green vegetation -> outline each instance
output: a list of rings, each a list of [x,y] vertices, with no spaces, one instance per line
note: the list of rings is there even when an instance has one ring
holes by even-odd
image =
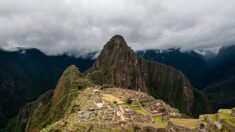
[[[165,120],[161,117],[153,117],[154,121],[158,123],[167,123],[166,120]]]
[[[171,118],[170,121],[171,122],[176,125],[188,128],[193,129],[197,127],[199,125],[200,121],[199,119],[183,119]]]
[[[151,115],[149,113],[142,108],[141,107],[137,101],[135,100],[133,101],[132,102],[129,106],[135,111],[138,113],[145,115]]]
[[[102,99],[108,102],[113,103],[115,100],[117,103],[118,104],[123,104],[124,102],[117,97],[114,96],[110,94],[102,94]]]
[[[234,126],[235,126],[235,122],[232,120],[231,109],[220,109],[218,115],[220,118],[221,119],[225,120],[225,121]]]
[[[131,103],[132,105],[132,101],[130,97],[128,97],[126,101],[126,103],[130,105]]]
[[[215,114],[210,114],[209,117],[213,120],[211,121],[216,121],[217,119]]]
[[[157,123],[137,123],[138,125],[143,126],[151,126],[155,128],[167,128],[167,123],[159,123],[161,124]]]
[[[148,112],[141,108],[139,109],[135,109],[136,112],[142,114],[146,116],[151,114],[148,113]]]

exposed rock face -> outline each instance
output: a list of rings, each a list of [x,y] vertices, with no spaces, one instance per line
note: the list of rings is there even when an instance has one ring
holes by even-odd
[[[141,91],[146,91],[147,93],[147,89],[144,79],[145,81],[145,76],[143,71],[141,71],[142,65],[141,67],[143,59],[136,56],[133,50],[129,47],[127,45],[123,37],[116,35],[109,41],[107,43],[104,47],[96,61],[92,69],[91,74],[88,75],[97,83],[100,84],[108,83],[106,84],[114,84],[125,88],[136,89],[136,90],[141,89]]]
[[[199,114],[192,109],[201,110],[199,113],[207,111],[205,107],[203,108],[197,108],[194,98],[196,94],[198,99],[199,97],[204,102],[206,102],[206,98],[204,98],[202,94],[194,90],[190,83],[187,79],[182,73],[171,67],[158,63],[146,60],[141,57],[138,57],[132,49],[128,47],[123,37],[119,35],[115,35],[106,44],[97,59],[94,65],[87,74],[95,83],[100,84],[111,84],[125,88],[140,90],[148,93],[157,98],[163,99],[171,105],[188,114],[192,114],[196,115]]]

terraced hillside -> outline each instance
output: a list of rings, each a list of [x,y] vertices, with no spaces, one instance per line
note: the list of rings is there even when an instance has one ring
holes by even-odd
[[[48,126],[42,130],[42,132],[55,131],[82,131],[86,130],[95,131],[109,130],[116,131],[127,131],[149,129],[159,129],[163,130],[167,128],[167,119],[175,117],[182,117],[182,115],[175,109],[171,107],[165,103],[161,100],[156,100],[152,97],[144,93],[135,91],[118,88],[107,88],[103,89],[99,85],[94,87],[90,87],[83,91],[77,96],[76,100],[80,110],[75,112],[56,122]]]

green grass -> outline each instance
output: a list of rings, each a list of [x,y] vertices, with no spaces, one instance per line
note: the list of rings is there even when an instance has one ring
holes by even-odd
[[[148,113],[148,112],[143,109],[139,108],[141,109],[135,109],[136,112],[142,114],[146,116],[151,114]]]
[[[129,106],[135,111],[138,113],[145,115],[145,116],[150,115],[150,113],[146,111],[142,108],[140,106],[137,101],[133,100],[135,101],[132,101],[132,102]]]
[[[228,123],[234,126],[235,126],[235,122],[233,120],[232,122],[231,109],[223,109],[219,110],[219,113],[218,114],[221,119],[223,119]]]
[[[200,121],[199,119],[183,119],[171,118],[170,120],[173,124],[184,127],[192,129],[194,129],[198,126],[196,125],[199,125]]]
[[[167,123],[162,124],[150,123],[137,123],[138,125],[145,126],[151,126],[157,128],[167,128]]]
[[[167,123],[164,119],[163,121],[161,117],[153,117],[153,119],[155,122],[162,123]]]
[[[124,104],[124,102],[117,97],[114,96],[110,94],[102,94],[102,99],[111,103],[113,103],[115,100],[117,103],[118,104]]]
[[[216,120],[216,115],[214,114],[208,116],[213,120],[211,121],[216,121],[217,119]]]

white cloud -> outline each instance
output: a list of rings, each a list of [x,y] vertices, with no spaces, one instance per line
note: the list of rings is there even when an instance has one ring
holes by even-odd
[[[33,47],[38,48],[48,54],[61,54],[66,52],[71,54],[78,55],[91,51],[100,50],[108,39],[115,34],[119,34],[123,35],[130,46],[134,49],[163,48],[180,47],[184,49],[191,49],[210,48],[228,45],[235,44],[235,0],[197,0],[195,1],[187,0],[111,0],[38,0],[2,0],[0,3],[0,48],[9,49],[16,47]]]

